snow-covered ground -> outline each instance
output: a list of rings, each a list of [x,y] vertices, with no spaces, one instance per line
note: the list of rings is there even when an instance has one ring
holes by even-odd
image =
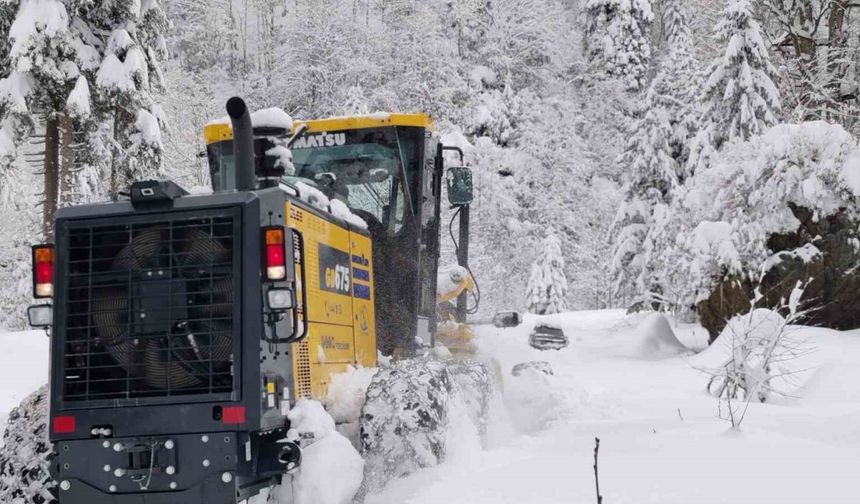
[[[40,330],[20,332],[0,333],[0,425],[5,429],[6,420],[10,410],[19,404],[21,400],[42,385],[48,382],[48,362],[49,340],[44,331]]]
[[[860,332],[843,333],[820,329],[800,329],[794,337],[810,339],[818,366],[798,398],[753,405],[739,433],[730,431],[729,424],[717,418],[717,401],[704,392],[708,377],[694,368],[695,357],[688,355],[655,360],[642,354],[637,327],[643,317],[627,317],[620,311],[570,313],[546,318],[561,324],[572,343],[564,350],[539,352],[527,346],[527,336],[536,319],[529,317],[517,330],[480,329],[480,346],[485,355],[498,361],[504,377],[508,412],[496,410],[487,450],[465,438],[465,445],[454,448],[447,463],[391,483],[383,492],[369,497],[368,504],[505,504],[596,503],[592,463],[595,436],[600,438],[600,485],[606,504],[676,503],[857,503],[860,493]],[[513,364],[529,360],[548,360],[555,372],[539,391],[533,382],[524,391],[509,374]],[[687,346],[702,348],[707,337],[702,328],[683,326],[676,333]],[[453,432],[467,427],[454,425]]]
[[[796,397],[753,405],[739,433],[731,431],[728,423],[717,418],[717,401],[704,391],[708,377],[696,369],[698,357],[691,352],[677,356],[669,346],[656,353],[643,347],[642,316],[627,316],[621,311],[572,312],[543,318],[561,325],[571,342],[564,350],[540,352],[529,347],[526,339],[537,318],[530,317],[517,329],[478,328],[481,352],[503,378],[504,387],[493,407],[487,438],[482,442],[465,414],[453,413],[447,462],[392,482],[379,493],[367,496],[367,504],[555,504],[595,503],[593,460],[594,437],[600,437],[600,489],[607,504],[810,503],[856,503],[860,492],[860,333],[800,328],[794,338],[806,338],[816,351],[808,358],[814,370],[804,375],[805,384]],[[42,332],[0,334],[0,417],[47,378],[47,339]],[[549,361],[555,374],[549,378],[536,372],[515,378],[509,373],[514,364],[535,360]],[[672,327],[687,347],[703,349],[707,334],[697,326]]]

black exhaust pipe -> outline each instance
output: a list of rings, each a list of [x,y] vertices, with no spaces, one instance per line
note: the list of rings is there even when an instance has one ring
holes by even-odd
[[[226,106],[227,112],[231,119],[233,134],[233,144],[236,179],[236,190],[241,191],[255,190],[256,186],[253,127],[245,101],[238,97],[232,97],[227,102]]]

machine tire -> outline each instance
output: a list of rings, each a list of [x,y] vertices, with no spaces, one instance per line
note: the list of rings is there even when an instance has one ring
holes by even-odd
[[[14,504],[48,504],[56,501],[55,492],[55,484],[51,478],[48,470],[53,453],[48,437],[47,414],[47,386],[44,386],[26,398],[14,409],[10,412],[5,432],[3,436],[4,445],[0,449],[0,502]]]
[[[435,466],[443,460],[446,452],[446,438],[452,401],[457,400],[463,401],[480,434],[484,435],[491,388],[490,374],[482,364],[470,361],[457,361],[449,363],[426,359],[399,360],[378,372],[370,384],[360,420],[361,428],[361,450],[365,463],[365,477],[359,496],[359,502],[366,494],[380,490],[391,479],[408,475],[421,468]]]

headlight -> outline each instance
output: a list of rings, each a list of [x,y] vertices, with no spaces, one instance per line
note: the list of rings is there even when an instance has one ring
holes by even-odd
[[[271,310],[280,311],[292,309],[294,305],[293,293],[291,289],[270,289],[267,293],[268,306]]]

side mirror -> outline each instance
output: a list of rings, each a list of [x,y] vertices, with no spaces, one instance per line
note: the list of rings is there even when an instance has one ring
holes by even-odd
[[[53,313],[52,305],[48,304],[42,304],[38,305],[33,305],[28,307],[27,311],[29,326],[37,328],[46,328],[50,327],[52,323]]]
[[[448,198],[450,205],[467,205],[471,203],[473,199],[473,189],[472,174],[470,169],[466,167],[452,167],[448,169],[446,178],[447,184]]]
[[[522,317],[519,312],[499,312],[494,315],[493,320],[493,326],[500,328],[518,327],[522,322]]]

